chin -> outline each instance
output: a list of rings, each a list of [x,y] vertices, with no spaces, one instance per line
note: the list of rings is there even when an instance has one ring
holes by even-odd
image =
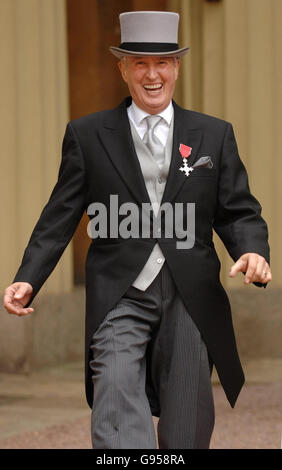
[[[153,100],[145,102],[144,100],[144,105],[148,106],[146,107],[153,109],[151,110],[165,109],[167,106],[166,102],[154,100],[153,98]]]

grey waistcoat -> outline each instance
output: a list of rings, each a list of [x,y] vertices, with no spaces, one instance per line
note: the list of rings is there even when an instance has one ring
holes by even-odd
[[[173,118],[171,121],[169,132],[166,144],[162,161],[157,161],[143,142],[130,119],[129,118],[133,140],[143,175],[145,183],[150,199],[155,216],[157,216],[164,190],[168,174],[171,159],[173,139]],[[160,271],[164,263],[165,258],[161,249],[158,243],[156,243],[146,263],[136,279],[133,283],[132,286],[144,291],[152,282]]]

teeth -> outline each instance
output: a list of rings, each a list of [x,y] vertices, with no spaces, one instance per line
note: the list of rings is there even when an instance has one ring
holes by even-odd
[[[156,89],[160,89],[162,86],[162,84],[153,84],[151,85],[144,85],[144,88],[147,89],[152,90]]]

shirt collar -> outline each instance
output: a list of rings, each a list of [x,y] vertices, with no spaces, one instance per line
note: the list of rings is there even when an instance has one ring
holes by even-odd
[[[134,120],[136,125],[139,126],[144,118],[150,115],[150,114],[138,107],[134,101],[132,99],[132,116]],[[173,107],[172,102],[171,100],[168,106],[168,107],[158,114],[160,116],[165,120],[168,125],[170,125],[173,115]]]

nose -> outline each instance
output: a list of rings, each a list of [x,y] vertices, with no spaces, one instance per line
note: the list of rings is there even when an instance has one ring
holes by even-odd
[[[156,66],[153,64],[149,64],[147,70],[147,74],[146,74],[148,79],[152,81],[156,79],[158,76],[158,72]]]

